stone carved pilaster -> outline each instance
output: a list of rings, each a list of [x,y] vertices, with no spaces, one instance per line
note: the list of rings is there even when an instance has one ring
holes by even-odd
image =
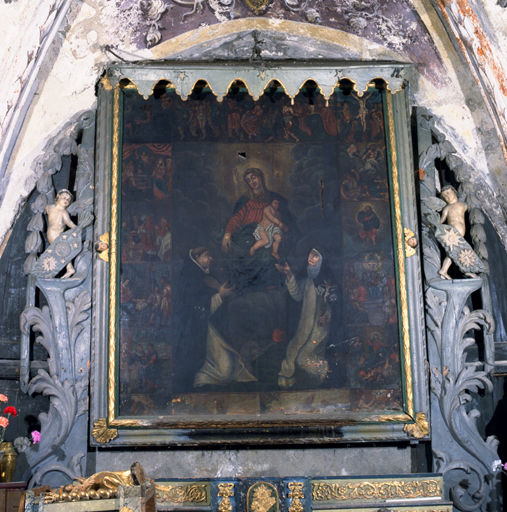
[[[494,322],[490,313],[481,309],[470,312],[466,304],[471,294],[482,286],[482,279],[454,280],[433,280],[428,283],[427,295],[428,303],[428,316],[438,321],[431,326],[433,346],[430,350],[430,361],[431,377],[433,432],[440,432],[434,437],[433,448],[436,470],[444,474],[444,479],[454,503],[459,510],[467,511],[486,510],[485,505],[491,500],[492,484],[494,477],[494,464],[498,457],[497,451],[498,441],[493,435],[484,440],[478,431],[477,422],[481,412],[471,406],[472,393],[482,389],[486,393],[493,392],[493,386],[487,372],[479,369],[481,365],[474,362],[466,362],[466,349],[475,343],[475,339],[467,336],[467,332],[483,328],[490,332],[494,329]],[[463,486],[464,473],[468,475],[467,481],[473,484],[468,487]]]
[[[487,274],[475,279],[463,279],[443,280],[438,274],[441,262],[441,252],[426,216],[432,213],[431,204],[440,188],[440,178],[434,165],[436,159],[444,160],[454,173],[456,179],[460,184],[458,192],[461,200],[467,203],[472,228],[471,233],[474,249],[487,268],[487,252],[484,244],[486,240],[482,225],[484,218],[475,194],[474,185],[469,181],[471,168],[456,155],[456,149],[434,128],[431,119],[423,109],[419,109],[417,115],[419,139],[420,194],[421,198],[423,255],[424,259],[426,305],[429,363],[431,379],[431,398],[432,446],[434,457],[434,470],[443,473],[446,489],[456,508],[462,511],[485,511],[488,504],[495,501],[495,462],[498,458],[497,449],[498,441],[492,436],[484,440],[478,430],[477,420],[480,416],[479,410],[474,407],[472,393],[482,390],[486,393],[491,393],[493,388],[490,376],[494,355],[492,334],[494,330]],[[483,329],[484,337],[484,361],[467,361],[467,349],[477,342],[469,333]],[[470,296],[475,292],[481,292],[482,309],[471,310]]]
[[[25,452],[30,468],[25,476],[32,486],[43,483],[58,485],[68,482],[77,476],[82,476],[82,466],[87,452],[88,408],[88,362],[90,358],[92,237],[91,224],[93,217],[93,178],[94,112],[88,112],[80,116],[76,124],[54,145],[53,151],[43,157],[40,163],[44,171],[37,185],[39,195],[32,209],[36,221],[30,222],[26,249],[29,255],[25,264],[25,271],[28,275],[27,302],[20,319],[22,335],[21,344],[21,366],[20,383],[21,389],[29,394],[42,393],[50,398],[49,411],[40,415],[42,441]],[[39,263],[52,249],[60,237],[40,255],[43,248],[44,212],[46,204],[53,202],[55,193],[52,176],[62,168],[62,158],[66,155],[77,155],[77,164],[74,191],[76,201],[67,209],[71,215],[77,216],[77,228],[65,232],[79,251],[77,255],[71,251],[59,255],[64,266],[72,261],[77,272],[69,278],[57,278],[54,271],[44,271]],[[48,362],[49,372],[39,370],[38,375],[29,381],[29,357],[32,331],[39,333],[34,342],[44,345],[49,354]],[[36,297],[39,292],[47,304],[36,308]],[[36,232],[37,243],[28,243],[33,237]],[[81,134],[82,140],[79,146],[76,141]]]

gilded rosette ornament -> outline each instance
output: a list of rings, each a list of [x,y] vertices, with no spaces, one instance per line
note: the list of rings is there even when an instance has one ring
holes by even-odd
[[[266,482],[259,482],[252,485],[249,489],[247,495],[247,512],[278,512],[278,493],[276,489],[273,485]]]

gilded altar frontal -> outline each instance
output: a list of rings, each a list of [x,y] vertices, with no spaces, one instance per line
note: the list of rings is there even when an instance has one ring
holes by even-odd
[[[313,81],[309,81],[292,100],[275,81],[256,102],[241,82],[235,82],[221,103],[204,82],[184,102],[172,88],[159,88],[146,100],[133,88],[123,89],[118,97],[122,123],[118,130],[118,211],[116,257],[119,270],[115,284],[117,288],[118,414],[125,417],[167,416],[197,423],[206,419],[239,421],[293,419],[338,419],[354,413],[362,418],[403,412],[404,394],[396,254],[396,228],[392,212],[394,202],[388,152],[386,92],[373,86],[360,96],[348,86],[337,88],[327,101]]]

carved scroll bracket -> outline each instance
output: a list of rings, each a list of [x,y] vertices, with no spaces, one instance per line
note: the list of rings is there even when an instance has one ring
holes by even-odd
[[[443,473],[448,485],[454,486],[452,499],[459,510],[471,510],[471,503],[477,511],[487,502],[492,483],[494,479],[493,466],[498,457],[497,448],[498,442],[495,437],[491,436],[484,440],[478,431],[476,422],[481,413],[469,405],[472,401],[471,393],[482,389],[487,393],[492,393],[493,386],[487,372],[480,369],[480,365],[467,361],[466,349],[475,343],[475,339],[466,335],[469,331],[484,328],[489,335],[494,329],[494,321],[492,315],[484,310],[470,311],[466,305],[469,295],[482,287],[482,279],[443,280],[436,279],[429,281],[429,297],[438,297],[432,290],[445,293],[445,300],[440,301],[431,299],[433,309],[441,308],[440,316],[441,322],[436,354],[434,349],[430,351],[431,381],[431,389],[435,397],[439,412],[437,422],[441,421],[450,435],[453,442],[449,442],[444,434],[434,439],[433,448],[437,462],[437,470]],[[463,489],[458,482],[454,482],[452,473],[457,470],[477,475],[477,489],[473,492]]]
[[[20,386],[27,394],[42,393],[50,398],[49,411],[40,415],[42,441],[36,448],[32,447],[25,452],[29,467],[24,476],[31,486],[44,483],[46,474],[59,474],[63,483],[69,483],[73,478],[81,476],[87,450],[88,373],[87,368],[90,356],[91,323],[90,319],[91,299],[91,224],[93,220],[94,174],[93,154],[94,112],[83,113],[74,125],[67,128],[63,136],[55,142],[54,148],[38,160],[43,172],[37,183],[38,196],[31,206],[34,215],[27,228],[29,232],[24,248],[29,255],[25,261],[24,270],[28,277],[26,305],[20,319],[22,335],[21,344],[21,367]],[[77,155],[76,181],[73,191],[61,190],[59,196],[55,190],[52,176],[64,167],[64,156]],[[31,330],[38,333],[34,341],[43,345],[49,353],[48,363],[49,371],[39,370],[38,375],[30,381],[29,376],[31,337]],[[44,248],[44,214],[48,217],[47,237],[50,243]],[[36,298],[39,293],[44,295],[46,306],[36,307]],[[68,270],[62,278],[56,277],[65,266]],[[64,223],[71,230],[60,229]],[[81,134],[81,144],[76,143]]]
[[[486,238],[483,227],[484,218],[474,184],[470,181],[474,170],[458,155],[456,150],[436,128],[431,116],[423,109],[417,109],[417,119],[419,146],[419,169],[422,222],[422,244],[426,282],[426,314],[432,398],[432,447],[434,455],[434,470],[443,473],[446,489],[456,508],[463,511],[485,510],[495,485],[495,462],[498,458],[497,449],[498,441],[491,436],[484,440],[478,430],[477,421],[480,415],[473,394],[481,390],[490,393],[494,389],[489,375],[494,361],[493,339],[494,323],[489,289]],[[441,222],[435,206],[440,200],[435,196],[442,188],[442,179],[435,167],[435,160],[445,160],[460,185],[457,192],[460,201],[464,202],[468,211],[474,252],[480,258],[485,270],[481,277],[469,279],[442,279],[439,274],[441,266],[441,254],[435,231],[431,226]],[[476,344],[476,339],[469,334],[475,330],[482,330],[484,342],[484,361],[469,360],[469,348]],[[475,292],[481,293],[482,309],[472,310],[470,297]]]

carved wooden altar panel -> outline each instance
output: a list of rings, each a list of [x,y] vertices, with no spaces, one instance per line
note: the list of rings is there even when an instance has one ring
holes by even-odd
[[[193,480],[157,478],[144,495],[154,496],[157,511],[241,512],[310,512],[318,510],[376,512],[382,510],[400,512],[452,512],[452,504],[444,499],[442,475],[437,474],[406,475],[363,476],[313,479],[297,477],[277,478],[246,478]],[[67,502],[45,505],[44,510],[57,512],[66,506],[68,511],[97,510],[113,510],[127,505],[137,512],[144,512],[144,508],[134,500],[140,501],[139,487],[120,487],[120,497],[115,499]],[[37,507],[44,497],[36,498],[29,490],[25,512],[37,512]],[[131,503],[137,504],[138,509],[126,501],[127,495],[132,495]],[[147,506],[146,512],[152,512]]]

